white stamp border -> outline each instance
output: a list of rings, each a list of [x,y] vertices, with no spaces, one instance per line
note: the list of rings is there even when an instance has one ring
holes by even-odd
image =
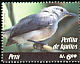
[[[3,43],[2,40],[3,42],[2,38],[3,40],[2,33],[1,34],[1,62],[4,63],[71,63],[69,62],[74,63],[75,62],[80,63],[80,61],[3,61],[3,45],[2,47]],[[56,1],[44,1],[46,2],[42,1],[44,2],[7,2],[7,3],[80,3],[80,2],[78,1],[72,2],[68,2],[62,1],[64,2]],[[1,5],[1,21],[2,23],[0,23],[3,24],[3,7],[2,4],[6,2],[2,2]],[[79,14],[79,21],[80,19],[80,12]],[[79,5],[79,12],[80,10],[80,4]],[[2,28],[3,26],[3,25],[0,27]],[[79,24],[80,24],[80,23],[79,22]],[[1,29],[1,30],[2,30],[3,29]]]

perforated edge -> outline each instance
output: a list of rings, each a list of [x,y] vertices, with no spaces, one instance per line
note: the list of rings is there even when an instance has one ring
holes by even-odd
[[[3,43],[1,43],[1,61],[2,63],[70,63],[71,62],[71,63],[77,62],[77,63],[80,63],[80,61],[3,61],[3,46],[2,47]],[[79,1],[78,2],[76,1],[75,2],[65,2],[65,1],[64,2],[55,1],[53,2],[53,1],[45,1],[45,2],[7,2],[7,3],[79,3]],[[2,12],[3,11],[3,3],[5,3],[5,2],[3,2],[1,3],[1,24],[3,24],[2,22],[3,22],[3,12]],[[2,33],[1,33],[1,42],[3,41]],[[80,13],[79,13],[79,20],[80,20]],[[80,11],[80,5],[79,5],[79,11]],[[1,29],[4,26],[2,25]],[[79,24],[80,24],[80,21]],[[2,29],[1,30],[2,30]]]

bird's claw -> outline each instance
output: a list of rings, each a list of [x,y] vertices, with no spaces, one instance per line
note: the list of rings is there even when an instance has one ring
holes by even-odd
[[[42,50],[40,51],[44,50],[43,47],[43,45],[46,45],[44,43],[39,41],[38,42],[31,40],[29,40],[27,41],[34,42],[33,47],[35,49]]]
[[[44,50],[43,47],[43,45],[41,44],[33,44],[33,48],[36,49],[40,50],[40,51]]]

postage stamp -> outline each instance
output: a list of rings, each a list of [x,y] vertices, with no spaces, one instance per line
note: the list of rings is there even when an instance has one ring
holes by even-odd
[[[2,13],[1,11],[2,18],[1,23],[2,21],[2,27],[1,32],[2,37],[1,44],[2,42],[1,55],[1,62],[6,63],[18,63],[37,62],[44,63],[56,62],[60,63],[64,62],[80,62],[80,28],[79,24],[80,24],[79,16],[80,10],[79,2],[2,2],[1,6],[2,8]]]

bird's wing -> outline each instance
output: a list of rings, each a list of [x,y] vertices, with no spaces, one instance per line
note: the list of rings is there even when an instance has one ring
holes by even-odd
[[[14,37],[22,34],[27,33],[31,31],[38,30],[46,27],[49,26],[49,25],[52,21],[50,17],[51,16],[42,16],[39,14],[33,14],[35,15],[31,15],[26,17],[19,21],[19,23],[15,25],[11,32],[10,37]]]

